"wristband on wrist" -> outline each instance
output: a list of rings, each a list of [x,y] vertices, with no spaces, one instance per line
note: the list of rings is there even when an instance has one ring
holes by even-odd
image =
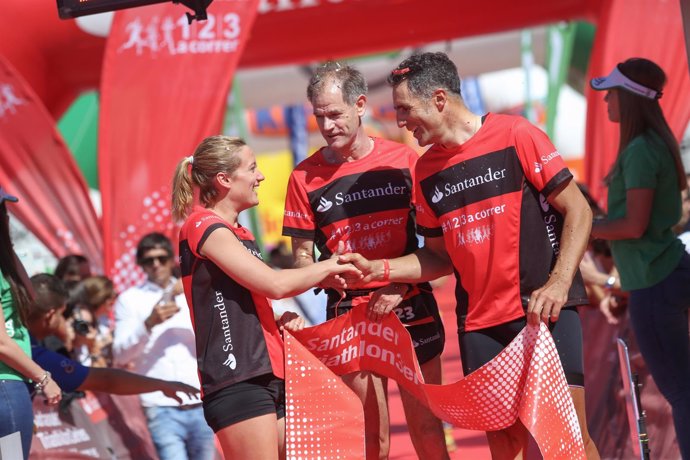
[[[605,283],[604,287],[609,290],[612,289],[617,281],[617,280],[616,276],[610,275],[612,276],[609,276]]]
[[[51,377],[51,373],[49,371],[45,371],[43,375],[41,376],[40,380],[34,382],[34,387],[36,391],[42,391],[43,389],[48,383]]]
[[[383,272],[382,281],[389,281],[390,275],[390,264],[388,259],[383,259]]]

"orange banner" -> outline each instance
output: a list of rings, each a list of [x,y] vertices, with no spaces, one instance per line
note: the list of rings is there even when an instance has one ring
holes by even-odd
[[[338,375],[359,371],[372,371],[395,380],[426,405],[440,418],[460,428],[485,431],[501,430],[510,426],[519,418],[535,439],[545,459],[585,459],[584,448],[576,413],[555,345],[546,325],[534,326],[529,325],[494,359],[460,381],[449,385],[437,385],[425,384],[416,359],[409,334],[395,315],[389,315],[380,323],[372,323],[366,317],[365,304],[355,307],[350,313],[314,327],[293,334],[315,358],[314,362],[319,362]],[[291,400],[286,425],[305,418],[304,414],[312,413],[311,399]],[[309,384],[317,388],[327,388],[334,377],[324,369],[310,371]],[[315,441],[309,436],[304,436],[293,447],[299,452]],[[286,348],[292,338],[286,333]],[[288,379],[287,388],[295,386]],[[286,369],[293,368],[293,364],[288,363]]]

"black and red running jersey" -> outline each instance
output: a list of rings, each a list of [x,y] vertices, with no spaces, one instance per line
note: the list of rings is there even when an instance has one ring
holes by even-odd
[[[230,277],[211,261],[200,255],[199,250],[212,232],[219,228],[228,228],[252,255],[262,258],[251,231],[243,227],[235,228],[213,212],[196,206],[180,230],[180,260],[185,295],[189,306],[196,339],[197,360],[202,391],[202,395],[211,393],[229,385],[268,373],[284,378],[283,344],[269,300],[249,290]]]
[[[283,224],[283,235],[312,240],[320,253],[320,260],[329,258],[337,248],[339,241],[344,241],[347,252],[357,252],[369,259],[391,258],[408,254],[417,248],[413,206],[411,205],[412,183],[412,172],[419,156],[415,151],[404,145],[374,137],[374,150],[364,158],[350,162],[335,164],[327,162],[321,149],[299,164],[291,174],[288,185]],[[387,284],[378,282],[365,286],[371,288]]]
[[[544,133],[522,117],[488,114],[478,132],[461,146],[449,150],[435,144],[418,160],[416,168],[416,195],[418,231],[426,237],[443,237],[446,249],[453,262],[458,280],[456,291],[459,329],[470,331],[493,326],[522,317],[531,292],[545,284],[558,256],[564,217],[552,207],[546,199],[557,187],[573,178],[561,156]],[[569,292],[568,306],[587,304],[587,297],[579,271]]]

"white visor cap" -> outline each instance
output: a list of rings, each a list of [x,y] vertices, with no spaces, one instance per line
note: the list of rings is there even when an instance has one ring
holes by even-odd
[[[608,76],[595,78],[591,79],[590,84],[594,90],[605,90],[613,88],[621,88],[638,95],[650,99],[657,99],[661,97],[661,92],[654,90],[635,82],[627,77],[619,70],[617,65]]]

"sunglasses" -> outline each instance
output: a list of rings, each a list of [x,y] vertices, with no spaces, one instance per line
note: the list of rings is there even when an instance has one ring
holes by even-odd
[[[153,266],[155,261],[159,261],[159,264],[163,265],[170,261],[171,257],[172,256],[165,255],[161,256],[157,256],[145,257],[141,259],[141,265],[144,266]]]

